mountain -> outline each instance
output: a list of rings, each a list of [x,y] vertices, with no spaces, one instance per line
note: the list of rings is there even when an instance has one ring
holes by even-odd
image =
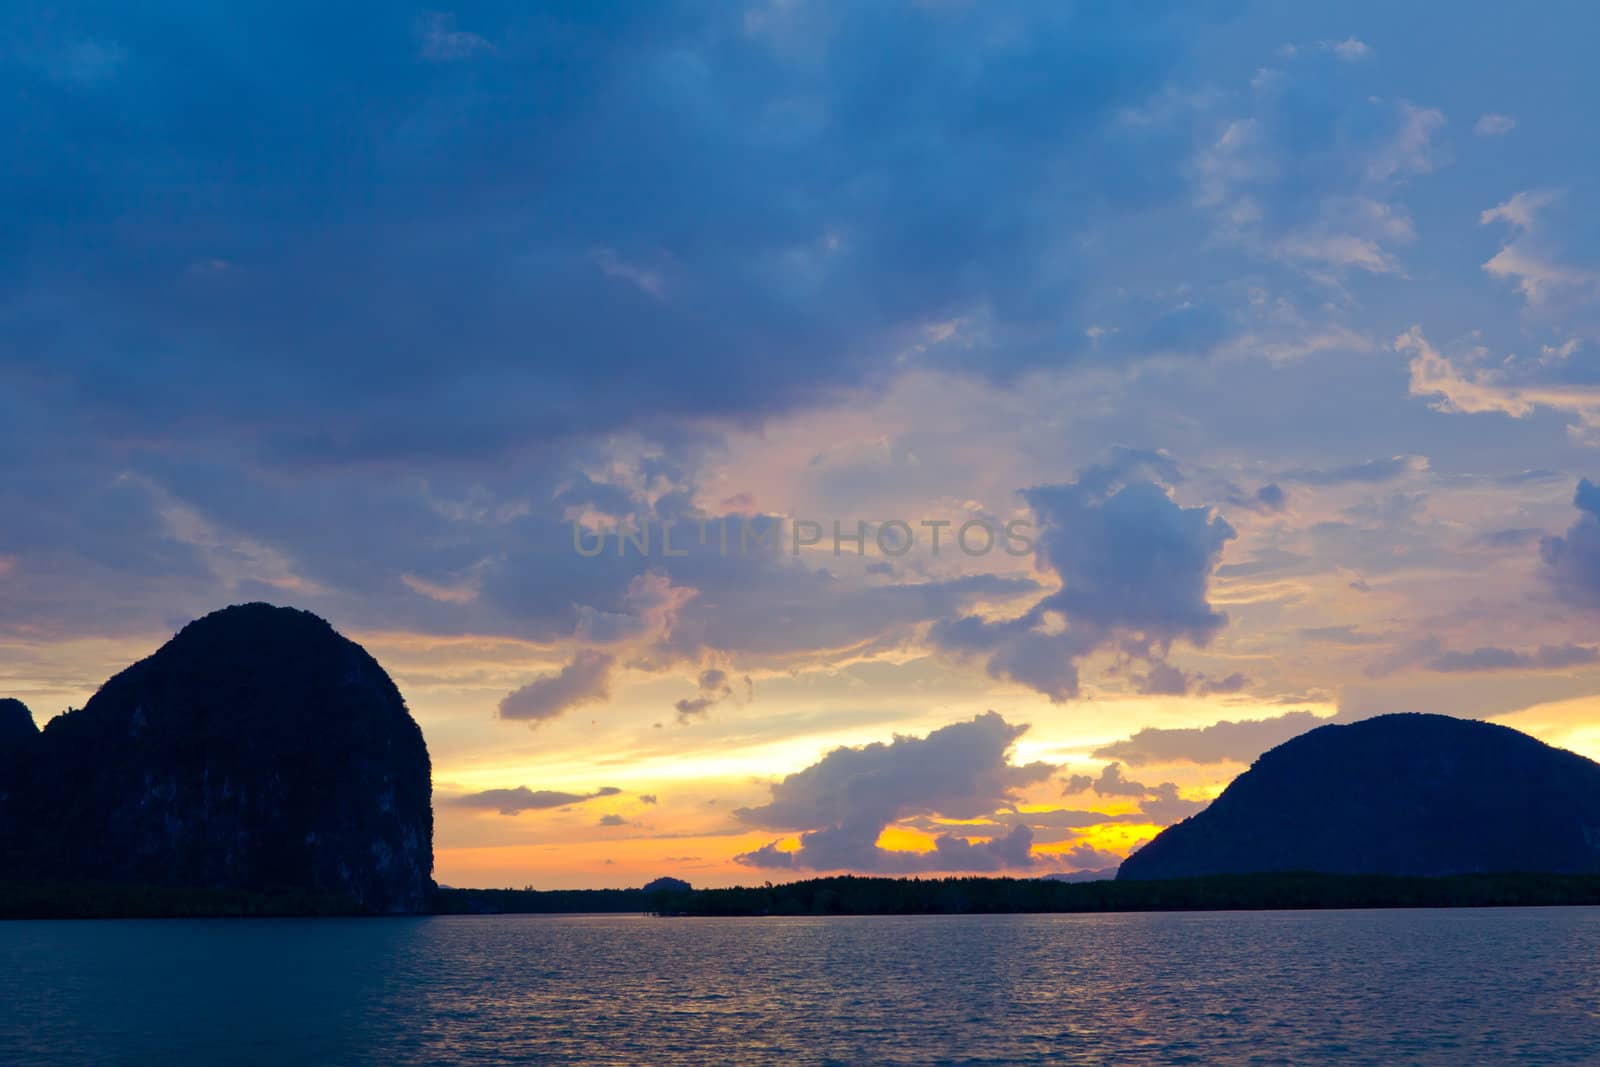
[[[669,876],[661,876],[641,887],[643,892],[650,893],[661,891],[678,892],[688,892],[692,890],[691,884],[684,880]]]
[[[1121,865],[1118,880],[1160,879],[1255,872],[1308,871],[1343,874],[1444,875],[1486,872],[1600,873],[1600,764],[1502,726],[1438,715],[1400,714],[1314,729],[1265,753],[1206,809],[1163,831]]]
[[[21,752],[39,733],[30,711],[20,700],[0,698],[0,760],[4,760],[10,752]]]
[[[431,768],[425,742],[394,683],[370,655],[312,614],[262,603],[227,608],[190,624],[156,653],[115,676],[80,710],[68,711],[31,737],[0,706],[0,871],[12,880],[120,882],[186,888],[303,892],[345,896],[370,913],[415,913],[428,909],[432,890]]]

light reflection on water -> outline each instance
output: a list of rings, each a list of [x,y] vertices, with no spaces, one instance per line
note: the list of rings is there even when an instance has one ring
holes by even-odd
[[[1600,1061],[1600,909],[1494,910],[850,918],[660,919],[630,916],[499,916],[382,920],[0,922],[0,1062],[9,1063],[429,1063],[446,1062],[725,1063],[1300,1062],[1547,1063]]]

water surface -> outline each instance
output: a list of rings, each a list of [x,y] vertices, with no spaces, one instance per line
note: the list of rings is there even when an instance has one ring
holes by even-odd
[[[395,920],[238,920],[0,922],[0,1062],[15,1064],[422,1064],[468,1059],[486,1063],[1223,1063],[1594,1063],[1600,1053],[1600,908],[931,917],[668,919],[628,916],[470,916]]]

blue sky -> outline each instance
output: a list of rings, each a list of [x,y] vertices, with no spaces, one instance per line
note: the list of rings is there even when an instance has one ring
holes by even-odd
[[[399,680],[435,751],[442,877],[596,884],[672,869],[728,881],[765,867],[1070,870],[1100,867],[1207,798],[1262,749],[1316,719],[1415,709],[1495,718],[1594,754],[1600,588],[1600,433],[1600,258],[1591,7],[1552,3],[1531,18],[1499,5],[824,4],[789,0],[757,4],[375,5],[12,4],[0,52],[7,145],[0,242],[0,686],[47,720],[191,617],[257,598],[311,608],[369,645]],[[1040,531],[1034,555],[792,553],[576,556],[571,528],[759,517],[791,522],[1028,522]],[[916,786],[904,770],[937,752],[955,793]],[[817,801],[842,773],[862,804],[846,812]],[[502,812],[515,789],[571,802]]]

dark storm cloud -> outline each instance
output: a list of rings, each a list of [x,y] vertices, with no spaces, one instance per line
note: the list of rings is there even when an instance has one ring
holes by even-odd
[[[1578,485],[1573,502],[1581,514],[1562,536],[1547,537],[1541,543],[1540,550],[1546,578],[1558,596],[1576,606],[1592,610],[1600,610],[1600,488],[1584,478]]]
[[[486,790],[449,799],[444,803],[459,807],[495,810],[505,815],[515,815],[527,810],[540,810],[564,807],[593,799],[618,795],[621,791],[614,787],[603,787],[593,792],[585,794],[546,790],[531,790],[525,787]]]
[[[1060,702],[1078,694],[1077,660],[1100,648],[1112,647],[1152,663],[1146,683],[1161,691],[1186,691],[1190,681],[1161,658],[1179,638],[1204,647],[1227,620],[1207,602],[1208,585],[1225,543],[1236,535],[1231,527],[1205,507],[1182,507],[1154,477],[1170,485],[1181,480],[1173,460],[1163,454],[1122,451],[1108,464],[1086,468],[1075,483],[1026,489],[1022,494],[1037,520],[1037,565],[1059,577],[1062,588],[1040,600],[1021,616],[997,622],[970,615],[937,622],[929,634],[937,648],[959,655],[986,654],[989,674],[1024,684]],[[1052,616],[1065,621],[1065,628],[1054,632],[1046,628]]]
[[[0,453],[43,457],[0,482],[0,554],[22,558],[0,614],[36,627],[71,612],[109,626],[159,599],[185,617],[241,591],[303,602],[352,623],[616,644],[639,639],[640,614],[626,600],[637,562],[572,567],[559,516],[570,508],[617,516],[677,505],[576,471],[588,443],[631,432],[662,446],[649,477],[678,483],[720,428],[870,390],[910,360],[1006,380],[1034,368],[1204,352],[1235,327],[1229,309],[1143,293],[1137,312],[1087,293],[1104,277],[1103,232],[1160,205],[1187,211],[1192,130],[1129,123],[1182,59],[1195,19],[1177,7],[1038,6],[1002,13],[982,5],[837,6],[569,5],[553,10],[483,2],[442,12],[370,3],[235,5],[229,20],[200,4],[77,4],[70,15],[26,1],[6,9],[0,112],[16,135],[2,238],[16,250],[0,273]],[[865,589],[798,567],[688,560],[664,566],[674,585],[700,593],[675,614],[662,654],[694,659],[716,649],[774,658],[895,643],[910,626],[963,615],[1028,587],[989,576]],[[991,670],[1057,696],[1077,691],[1076,657],[1111,640],[1082,604],[1082,627],[1071,639],[1028,625],[983,651]],[[177,536],[149,490],[117,481],[130,470],[214,525],[214,550]],[[1170,458],[1131,452],[1160,484],[1178,484]],[[975,342],[931,343],[927,330],[959,321]],[[1091,344],[1088,328],[1121,306],[1126,323]],[[1192,618],[1123,637],[1201,634]],[[62,597],[73,580],[115,597]]]
[[[1131,482],[1106,495],[1086,493],[1081,485],[1040,487],[1023,493],[1045,529],[1040,539],[1040,560],[1063,579],[1064,588],[1041,603],[1037,610],[1058,611],[1073,623],[1134,635],[1142,645],[1165,647],[1181,637],[1204,646],[1227,619],[1206,601],[1207,584],[1224,544],[1235,535],[1231,527],[1204,507],[1181,507],[1155,482]]]
[[[736,858],[749,866],[826,870],[845,869],[891,873],[1018,868],[1032,865],[1032,830],[1018,824],[1001,836],[977,844],[949,832],[938,836],[934,852],[920,853],[881,849],[875,843],[885,827],[900,819],[924,814],[960,819],[981,818],[1013,803],[1015,790],[1049,778],[1056,767],[1040,762],[1020,766],[1010,763],[1009,752],[1027,726],[1008,724],[999,714],[991,712],[941,728],[923,737],[898,736],[891,742],[833,750],[817,763],[773,784],[768,804],[735,812],[739,821],[771,830],[801,831],[799,850],[785,853],[772,844]]]
[[[983,7],[734,8],[691,4],[577,5],[534,11],[508,3],[468,3],[447,14],[374,3],[242,5],[223,21],[201,4],[78,4],[68,19],[32,2],[12,6],[2,22],[23,61],[3,66],[0,114],[28,143],[7,195],[8,240],[28,252],[5,269],[4,342],[35,365],[78,380],[77,401],[110,433],[173,436],[248,424],[260,454],[292,464],[465,457],[677,416],[749,417],[818,402],[881,379],[898,351],[927,324],[980,315],[1004,335],[1056,331],[1086,265],[1064,258],[1087,204],[1138,203],[1152,183],[1125,180],[1133,159],[1073,165],[1106,138],[1120,109],[1158,84],[1182,40],[1183,22],[1166,11],[1041,7],[1000,19]],[[1020,365],[1057,354],[1011,344]]]

